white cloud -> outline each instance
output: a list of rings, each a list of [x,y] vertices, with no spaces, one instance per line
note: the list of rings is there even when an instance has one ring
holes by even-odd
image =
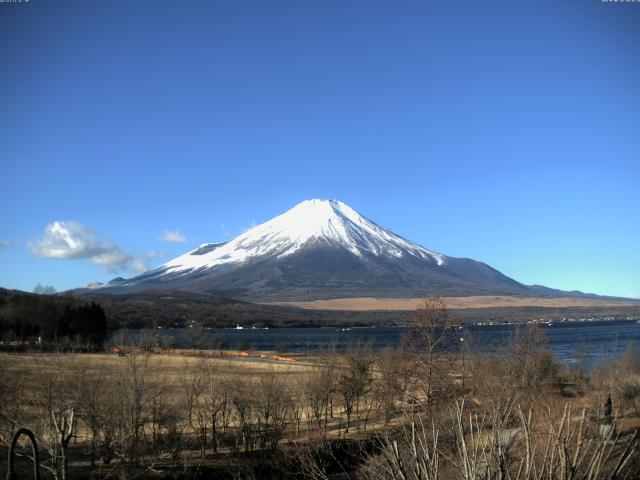
[[[177,230],[164,230],[159,239],[166,242],[177,243],[184,243],[188,240],[182,233]]]
[[[109,273],[128,270],[139,274],[147,269],[144,261],[122,250],[117,244],[99,239],[97,233],[76,221],[57,221],[46,226],[43,238],[28,243],[31,252],[43,258],[64,259],[88,259],[93,263],[100,266]]]
[[[0,240],[0,248],[4,248],[8,247],[12,245],[12,242],[11,242],[7,240]]]

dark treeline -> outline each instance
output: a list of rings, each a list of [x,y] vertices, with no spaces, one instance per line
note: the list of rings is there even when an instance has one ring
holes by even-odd
[[[408,312],[360,312],[317,310],[309,310],[293,307],[274,305],[257,304],[215,295],[175,291],[148,291],[139,293],[125,294],[81,293],[79,298],[98,303],[103,307],[113,328],[127,328],[132,329],[161,327],[166,328],[182,328],[194,323],[205,327],[220,328],[233,327],[237,325],[263,327],[290,327],[364,325],[391,325],[406,324]]]
[[[37,344],[44,348],[51,345],[62,346],[69,344],[82,345],[90,349],[101,346],[108,332],[108,326],[107,317],[102,307],[95,302],[86,302],[70,296],[44,295],[3,290],[0,296],[0,340],[6,346],[19,346],[27,342]]]
[[[233,327],[237,325],[262,327],[357,326],[384,326],[407,325],[411,311],[353,311],[311,310],[285,306],[259,304],[213,295],[173,291],[149,291],[144,293],[124,294],[82,293],[79,298],[98,303],[104,308],[112,328],[127,328],[131,329],[160,327],[167,328],[183,328],[195,323],[204,327],[219,328]],[[640,317],[640,303],[627,306],[577,307],[528,307],[449,309],[451,317],[459,323],[470,323],[478,321],[509,322],[525,322],[541,318],[557,320],[567,317],[587,318],[592,317],[600,318],[611,317],[624,318],[628,316]]]

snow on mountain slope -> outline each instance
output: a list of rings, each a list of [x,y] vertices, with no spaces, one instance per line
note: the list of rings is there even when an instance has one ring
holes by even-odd
[[[530,289],[487,265],[470,259],[449,257],[414,244],[374,223],[345,204],[335,200],[307,200],[281,215],[255,227],[227,242],[205,244],[154,269],[127,280],[119,279],[97,289],[101,292],[128,293],[150,290],[166,290],[213,294],[255,301],[279,301],[350,297],[409,297],[427,294],[455,295],[526,294]]]
[[[412,243],[379,226],[344,203],[336,200],[319,200],[315,199],[301,202],[287,212],[251,229],[228,242],[219,244],[205,244],[194,250],[172,260],[157,269],[173,275],[201,269],[207,269],[221,265],[240,264],[257,257],[270,257],[283,258],[314,242],[322,243],[347,250],[358,257],[368,253],[380,257],[401,258],[411,256],[423,259],[432,259],[438,265],[445,265],[447,257]]]

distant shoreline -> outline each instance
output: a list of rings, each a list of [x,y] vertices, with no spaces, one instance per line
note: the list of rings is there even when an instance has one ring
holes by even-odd
[[[464,296],[462,297],[445,297],[446,304],[449,309],[505,308],[512,307],[549,307],[556,308],[579,307],[591,307],[640,306],[640,300],[628,299],[608,299],[565,297],[529,297],[507,296]],[[419,307],[423,299],[418,297],[404,298],[351,297],[347,298],[328,299],[305,301],[262,302],[266,305],[290,306],[312,310],[361,311],[411,311]]]

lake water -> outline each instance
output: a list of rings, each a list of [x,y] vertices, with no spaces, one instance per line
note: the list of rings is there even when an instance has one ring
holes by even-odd
[[[369,345],[375,349],[399,346],[405,331],[405,327],[355,327],[348,329],[324,327],[317,328],[227,329],[206,329],[198,332],[198,348],[213,348],[268,351],[276,351],[288,353],[311,353],[335,347],[339,352],[362,345]],[[541,327],[546,333],[550,344],[558,359],[570,364],[578,362],[590,367],[604,360],[617,358],[630,344],[640,348],[640,322],[625,320],[555,323]],[[467,351],[486,353],[498,352],[512,340],[516,327],[512,325],[474,325],[465,327],[457,333],[460,338],[464,337]],[[173,337],[173,345],[178,348],[192,348],[195,331],[188,329],[159,329],[152,332],[157,339],[167,335]],[[128,331],[127,335],[136,339],[140,331]],[[116,332],[113,338],[118,338],[120,333]]]

